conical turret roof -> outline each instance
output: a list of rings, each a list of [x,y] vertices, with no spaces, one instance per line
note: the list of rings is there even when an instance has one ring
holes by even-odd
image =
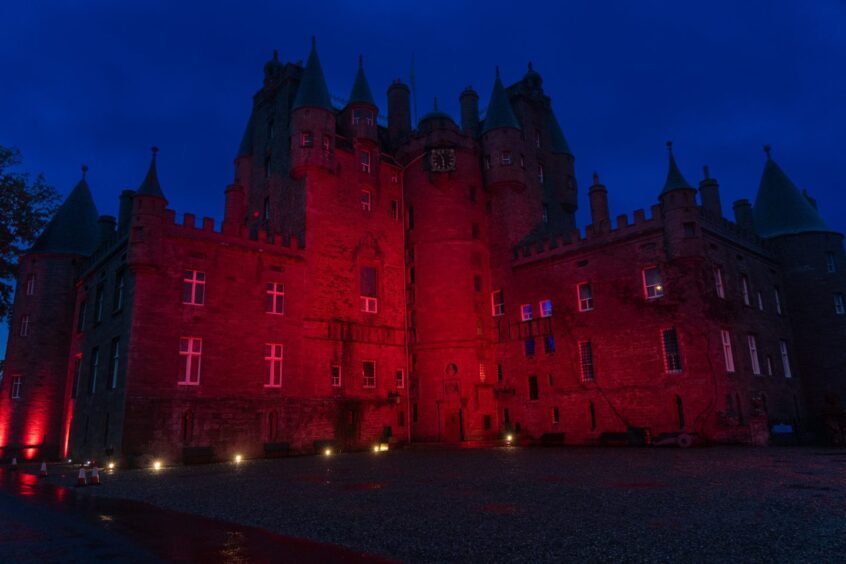
[[[144,196],[153,196],[165,199],[165,197],[161,189],[157,175],[156,162],[156,157],[158,149],[155,145],[152,149],[152,156],[150,165],[146,176],[142,184],[139,188],[136,194]]]
[[[676,163],[672,149],[672,142],[668,141],[667,145],[669,157],[669,166],[667,175],[662,193],[663,194],[673,190],[682,189],[693,189],[686,179],[683,176]]]
[[[499,67],[496,68],[496,77],[482,129],[482,134],[494,129],[507,127],[520,129],[520,125],[514,113],[500,77]]]
[[[255,120],[253,112],[251,112],[240,143],[236,157],[246,156],[252,154],[253,150],[254,122]]]
[[[83,167],[83,177],[77,184],[32,246],[29,252],[44,253],[54,253],[88,255],[92,254],[99,242],[98,213],[85,178],[87,167]]]
[[[349,98],[348,103],[362,103],[371,105],[375,107],[374,99],[363,69],[363,58],[360,54],[358,69],[352,89]]]
[[[297,92],[293,105],[293,109],[305,107],[311,107],[320,108],[332,111],[333,110],[328,89],[316,49],[316,40],[312,37],[312,46]]]
[[[550,112],[551,122],[551,131],[552,153],[572,155],[570,148],[554,112]]]
[[[817,211],[771,157],[769,145],[765,148],[767,158],[753,209],[754,225],[758,234],[764,238],[808,232],[827,232],[831,231]]]

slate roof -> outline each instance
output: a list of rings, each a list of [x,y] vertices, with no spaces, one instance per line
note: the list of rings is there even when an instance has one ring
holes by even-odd
[[[772,158],[767,147],[767,157],[753,209],[755,231],[764,238],[809,232],[827,232],[831,231],[817,211]]]
[[[146,176],[142,184],[137,191],[137,195],[154,196],[166,199],[161,189],[157,175],[156,164],[156,155],[158,151],[158,147],[153,147],[151,162]]]
[[[348,103],[365,103],[374,106],[376,105],[373,98],[372,93],[365,75],[363,67],[363,57],[359,55],[359,66],[349,98]]]
[[[99,243],[100,232],[98,224],[99,215],[90,192],[84,173],[88,169],[84,167],[83,177],[77,184],[30,249],[29,252],[42,253],[53,253],[91,255]]]
[[[672,150],[672,142],[667,141],[667,145],[669,156],[669,167],[662,194],[678,189],[694,189],[683,176],[676,163]]]
[[[293,105],[293,109],[305,107],[323,108],[332,111],[333,109],[328,88],[325,79],[316,49],[316,40],[312,37],[312,47],[303,73],[300,82]]]
[[[496,77],[482,129],[482,134],[494,129],[506,127],[520,129],[520,125],[514,113],[500,77],[499,69],[497,66]]]
[[[551,123],[551,130],[552,152],[558,154],[563,154],[572,155],[569,145],[565,137],[558,121],[554,113],[550,111]]]

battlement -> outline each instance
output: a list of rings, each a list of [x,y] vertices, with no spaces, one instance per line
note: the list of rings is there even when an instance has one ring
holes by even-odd
[[[593,225],[586,226],[584,238],[578,228],[568,233],[549,238],[545,238],[535,242],[513,248],[512,266],[516,266],[578,251],[578,250],[591,247],[598,242],[606,245],[661,228],[663,224],[661,220],[661,208],[659,204],[655,204],[650,208],[651,216],[647,217],[644,209],[634,210],[631,223],[627,214],[618,215],[616,228],[606,231],[597,230]]]
[[[181,224],[177,222],[177,214],[175,210],[165,209],[163,219],[167,236],[197,239],[203,239],[215,244],[234,244],[264,250],[271,246],[274,250],[290,252],[302,257],[306,242],[294,236],[286,237],[270,234],[266,229],[251,230],[243,225],[230,227],[226,225],[220,224],[217,230],[215,218],[204,217],[198,226],[195,213],[183,213]]]
[[[769,241],[764,239],[733,221],[712,212],[704,208],[700,207],[700,218],[706,228],[718,235],[732,240],[743,245],[748,246],[757,247],[756,251],[769,255],[772,251],[772,246]]]

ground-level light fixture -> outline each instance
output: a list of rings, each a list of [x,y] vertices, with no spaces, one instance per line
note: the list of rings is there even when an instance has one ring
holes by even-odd
[[[237,464],[239,464],[242,462],[243,458],[241,454],[236,454],[234,458],[234,462]]]
[[[114,470],[115,466],[115,463],[113,462],[109,462],[107,466],[109,470]]]
[[[332,453],[332,449],[330,448],[325,448],[324,453],[325,456],[330,456]]]
[[[157,471],[161,469],[162,465],[161,461],[159,460],[157,460],[153,462],[153,469]]]
[[[513,435],[511,434],[507,434],[505,437],[505,442],[510,445],[513,441]]]

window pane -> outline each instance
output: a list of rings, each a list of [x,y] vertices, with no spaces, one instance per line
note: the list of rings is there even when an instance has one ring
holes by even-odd
[[[368,297],[377,297],[377,272],[375,268],[369,267],[361,267],[361,295]]]

